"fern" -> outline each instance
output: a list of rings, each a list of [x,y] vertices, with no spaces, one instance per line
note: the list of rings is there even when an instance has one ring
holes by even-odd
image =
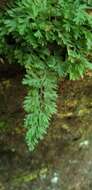
[[[74,80],[82,77],[87,69],[92,69],[92,64],[88,57],[91,52],[92,48],[92,17],[90,13],[90,9],[92,5],[91,1],[75,0],[43,0],[33,0],[35,1],[27,0],[18,0],[14,5],[7,8],[0,13],[0,54],[8,59],[9,63],[13,63],[17,62],[23,66],[24,66],[26,70],[26,74],[23,80],[23,84],[27,86],[28,93],[24,100],[24,108],[26,115],[24,121],[24,125],[27,129],[26,140],[30,150],[33,150],[38,141],[43,138],[43,136],[46,132],[53,114],[56,113],[57,109],[56,103],[57,95],[58,82],[59,78],[64,77],[68,75],[71,80]]]

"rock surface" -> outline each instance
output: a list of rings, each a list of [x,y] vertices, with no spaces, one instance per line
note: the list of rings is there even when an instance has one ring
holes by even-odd
[[[14,78],[1,78],[0,83],[0,190],[54,190],[92,190],[92,74],[88,73],[86,77],[82,80],[76,81],[75,82],[69,81],[61,81],[59,89],[59,97],[57,101],[58,107],[58,113],[54,115],[49,129],[47,134],[42,142],[40,142],[37,148],[33,153],[29,153],[24,140],[24,135],[25,131],[23,128],[23,120],[24,114],[22,106],[22,102],[24,97],[26,93],[24,88],[21,83],[22,76],[14,76]]]

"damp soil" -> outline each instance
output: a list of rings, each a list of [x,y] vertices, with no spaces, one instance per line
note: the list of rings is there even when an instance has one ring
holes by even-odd
[[[0,80],[0,190],[92,190],[92,74],[88,73],[84,78],[77,81],[72,81],[64,80],[60,82],[58,93],[59,97],[57,101],[58,109],[57,114],[53,116],[48,132],[43,141],[41,141],[37,147],[34,152],[29,152],[26,144],[24,139],[25,135],[25,130],[23,127],[24,110],[23,112],[22,104],[26,91],[22,85],[21,82],[23,76],[22,75],[11,77],[1,77]]]

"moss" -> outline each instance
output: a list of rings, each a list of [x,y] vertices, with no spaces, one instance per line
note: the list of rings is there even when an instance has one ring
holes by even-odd
[[[4,185],[0,182],[0,190],[5,190],[5,189]]]
[[[2,120],[0,122],[0,130],[5,130],[9,127],[7,122]]]
[[[30,173],[21,173],[16,176],[13,177],[13,183],[19,185],[24,182],[25,183],[27,183],[31,181],[35,180],[39,177],[40,177],[44,175],[48,172],[48,169],[46,168],[42,168],[41,170],[37,170]]]
[[[83,108],[79,110],[77,114],[79,116],[83,116],[90,113],[90,109],[89,111],[87,108]]]

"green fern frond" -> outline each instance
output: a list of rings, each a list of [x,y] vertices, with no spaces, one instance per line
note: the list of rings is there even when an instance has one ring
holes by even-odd
[[[24,100],[24,109],[26,113],[24,124],[27,130],[26,139],[30,150],[34,150],[35,146],[43,137],[46,132],[53,114],[57,111],[56,101],[57,97],[57,84],[59,78],[64,77],[68,75],[71,80],[74,80],[82,77],[87,69],[92,69],[92,63],[88,56],[92,50],[92,11],[91,13],[92,2],[84,0],[38,0],[17,0],[16,3],[5,10],[0,12],[0,56],[6,57],[9,63],[18,63],[22,65],[26,70],[26,74],[23,80],[23,84],[27,86],[28,92]]]

